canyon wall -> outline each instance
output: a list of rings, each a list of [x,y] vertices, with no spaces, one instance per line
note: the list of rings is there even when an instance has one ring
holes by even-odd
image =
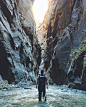
[[[35,23],[33,14],[32,9],[33,0],[0,0],[0,75],[1,75],[3,79],[8,80],[9,84],[10,83],[14,82],[17,83],[21,81],[26,81],[27,79],[30,80],[35,81],[35,74],[39,71],[39,67],[41,59],[41,49],[36,36],[35,33],[36,26]]]
[[[44,20],[36,30],[36,25],[34,19],[32,8],[32,7],[34,0],[0,0],[0,75],[1,75],[3,79],[8,80],[9,84],[13,82],[17,83],[21,81],[31,80],[34,81],[36,80],[35,75],[38,75],[39,71],[45,67],[46,69],[46,74],[48,78],[52,84],[55,83],[59,85],[65,84],[69,84],[69,87],[77,88],[79,89],[86,90],[86,1],[84,0],[48,0],[48,9],[45,15]]]
[[[46,46],[44,56],[45,60],[44,61],[44,66],[46,67],[47,71],[50,75],[51,79],[51,83],[63,84],[67,84],[71,82],[72,82],[73,85],[78,84],[82,84],[85,79],[84,80],[82,79],[86,77],[83,75],[85,71],[85,55],[86,53],[85,48],[82,52],[81,45],[82,45],[81,41],[84,41],[86,38],[86,18],[86,4],[85,0],[48,0],[50,9],[47,11],[43,22],[41,26],[44,26],[46,27],[42,29],[44,30],[39,29],[38,36],[39,36],[39,32],[41,32],[41,36],[44,38],[41,39],[45,40],[46,37]],[[40,41],[39,37],[38,37],[39,41]],[[42,36],[42,34],[45,35],[43,36]],[[40,44],[44,44],[44,42],[43,43]]]

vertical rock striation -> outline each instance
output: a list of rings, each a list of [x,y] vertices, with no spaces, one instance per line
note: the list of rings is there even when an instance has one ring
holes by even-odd
[[[72,87],[84,90],[86,90],[86,46],[85,48],[86,42],[85,43],[86,37],[86,1],[84,0],[48,0],[48,9],[45,15],[44,20],[36,30],[36,26],[32,10],[33,0],[0,0],[0,74],[2,78],[8,80],[9,83],[14,82],[24,81],[27,79],[35,81],[35,74],[36,76],[41,68],[46,67],[46,72],[48,77],[51,77],[50,80],[51,83],[56,83],[60,85],[63,84],[72,83]],[[83,42],[81,44],[81,41],[85,41]],[[68,86],[71,87],[71,84]]]
[[[83,89],[81,90],[86,90],[86,75],[85,77],[86,71],[85,73],[86,69],[86,63],[85,65],[86,61],[85,59],[86,55],[86,51],[85,49],[83,50],[84,47],[82,43],[81,42],[85,40],[86,40],[86,27],[85,23],[86,23],[85,17],[86,9],[86,5],[85,7],[86,3],[85,0],[76,0],[75,3],[75,4],[72,11],[70,31],[71,45],[72,53],[70,53],[69,67],[68,72],[68,79],[70,83],[71,81],[74,85],[73,84],[73,88]],[[78,50],[75,50],[76,49]]]
[[[45,40],[46,37],[46,46],[44,55],[45,61],[44,59],[44,64],[47,69],[47,73],[49,70],[50,76],[52,80],[51,82],[54,83],[54,82],[58,84],[67,84],[68,82],[72,82],[76,84],[77,82],[82,84],[83,78],[86,78],[83,75],[85,71],[85,56],[86,52],[81,50],[81,41],[84,41],[86,38],[86,19],[85,21],[86,13],[86,4],[85,0],[49,0],[49,7],[48,11],[47,11],[43,22],[41,26],[42,26],[44,25],[46,29],[45,30],[43,26],[42,28],[39,26],[41,34],[42,37],[42,35],[46,35],[41,38]],[[74,51],[77,49],[78,51],[74,53],[71,52]],[[37,35],[39,35],[40,34],[39,31]],[[44,43],[40,43],[44,46]],[[40,35],[38,38],[39,38],[40,41]],[[43,33],[45,32],[47,32],[48,33]],[[42,30],[43,28],[43,32]]]
[[[0,0],[0,74],[4,80],[5,79],[8,80],[9,83],[16,82],[16,83],[20,81],[26,81],[26,79],[29,79],[35,81],[35,78],[34,71],[38,70],[40,63],[40,54],[41,50],[36,37],[35,32],[35,22],[33,16],[32,9],[31,11],[32,5],[32,0]],[[35,57],[34,55],[35,53]]]
[[[17,0],[18,5],[18,9],[20,16],[20,20],[22,27],[29,38],[30,40],[30,42],[32,46],[33,61],[33,66],[34,64],[33,69],[35,70],[35,74],[38,74],[39,70],[39,66],[41,61],[41,49],[39,44],[38,41],[37,37],[35,33],[36,33],[36,24],[34,18],[32,7],[33,5],[33,1],[35,0],[19,0],[18,2]]]
[[[54,0],[52,3],[50,16],[49,21],[49,25],[47,35],[47,47],[48,55],[47,53],[48,59],[49,60],[44,63],[46,64],[50,62],[50,65],[47,66],[51,66],[50,74],[52,79],[54,80],[52,81],[58,84],[66,84],[66,74],[67,72],[66,67],[69,57],[70,45],[70,41],[69,26],[68,28],[71,19],[71,15],[72,7],[73,3],[71,6],[70,4],[70,0]],[[73,0],[71,1],[72,3],[73,1]],[[55,65],[56,67],[53,66]]]
[[[69,0],[65,1],[67,0],[50,0],[49,3],[49,7],[48,11],[47,11],[44,19],[44,23],[42,24],[44,24],[48,27],[46,28],[47,32],[46,39],[47,43],[46,41],[47,44],[45,52],[45,62],[44,62],[48,72],[49,71],[50,71],[50,75],[53,81],[54,82],[58,84],[66,84],[66,74],[67,72],[66,67],[69,57],[70,45],[70,41],[69,26],[68,28],[71,18],[71,13],[73,4],[70,5],[70,1]],[[45,19],[46,18],[48,19]]]

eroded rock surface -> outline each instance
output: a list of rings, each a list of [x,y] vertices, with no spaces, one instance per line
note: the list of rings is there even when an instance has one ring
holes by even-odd
[[[41,50],[37,40],[37,38],[35,34],[35,22],[33,16],[32,9],[31,11],[33,0],[0,0],[0,74],[4,80],[5,79],[8,80],[9,83],[13,82],[13,81],[17,83],[17,82],[22,81],[26,81],[27,79],[35,81],[35,73],[34,73],[37,69],[37,72],[40,64],[40,54]]]
[[[86,38],[86,1],[84,0],[48,0],[48,9],[45,15],[44,20],[36,30],[36,27],[32,10],[33,0],[0,0],[0,74],[2,78],[8,80],[9,83],[14,82],[24,81],[28,80],[26,79],[35,81],[35,75],[38,75],[38,72],[44,67],[46,67],[46,71],[48,79],[50,78],[50,83],[55,83],[60,85],[63,84],[68,84],[69,82],[69,87],[77,88],[79,89],[86,90],[86,50],[82,51],[81,44],[82,46],[81,41],[84,41]],[[77,49],[77,51],[74,50]],[[71,52],[74,51],[76,52]]]
[[[85,40],[86,38],[86,23],[85,18],[86,8],[86,4],[85,0],[50,0],[49,2],[50,8],[46,13],[42,26],[45,25],[46,29],[45,29],[42,34],[42,29],[41,32],[41,37],[43,33],[44,34],[45,31],[47,31],[47,33],[45,33],[46,36],[45,36],[41,39],[45,40],[46,37],[46,47],[44,55],[45,61],[44,59],[44,64],[47,69],[47,71],[50,71],[50,75],[52,80],[50,81],[53,83],[62,84],[66,84],[70,82],[74,82],[75,78],[77,79],[75,80],[79,82],[77,83],[82,83],[83,73],[84,72],[83,69],[85,64],[84,56],[86,53],[84,52],[79,51],[76,53],[78,54],[73,56],[73,60],[71,56],[70,58],[71,51],[73,51],[76,49],[78,50],[81,46],[81,41]],[[71,76],[69,78],[69,74],[70,70],[73,73],[70,73]],[[44,21],[47,20],[46,22]],[[39,37],[40,39],[40,36]],[[72,71],[71,70],[72,68]]]

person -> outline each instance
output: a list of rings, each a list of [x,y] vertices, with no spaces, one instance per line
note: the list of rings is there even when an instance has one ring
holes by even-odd
[[[43,96],[45,102],[46,100],[46,92],[45,87],[47,83],[47,90],[48,88],[48,84],[47,79],[45,75],[43,75],[44,71],[42,69],[41,72],[41,76],[40,74],[37,78],[36,87],[36,89],[38,84],[39,99],[40,102],[41,100],[41,96],[43,91]]]

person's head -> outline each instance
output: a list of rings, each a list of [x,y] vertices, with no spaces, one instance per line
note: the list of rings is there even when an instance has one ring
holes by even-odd
[[[41,70],[41,74],[42,76],[44,71],[42,70]]]

